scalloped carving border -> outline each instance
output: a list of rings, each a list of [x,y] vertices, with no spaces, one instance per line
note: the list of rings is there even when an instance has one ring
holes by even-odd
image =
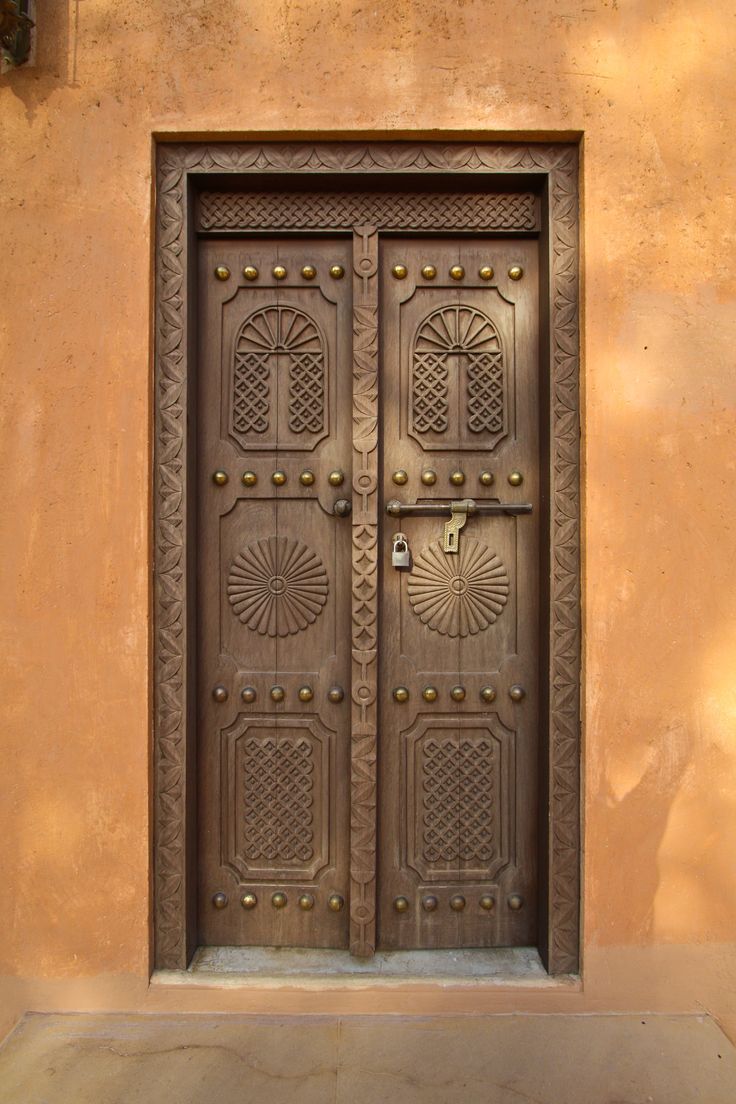
[[[154,961],[158,968],[186,969],[192,936],[188,911],[187,800],[186,538],[187,520],[187,301],[187,245],[189,229],[188,177],[219,173],[320,173],[453,174],[542,174],[547,177],[550,284],[551,577],[549,756],[548,924],[546,958],[550,973],[577,972],[579,959],[580,834],[580,581],[578,251],[578,147],[568,144],[378,142],[374,143],[211,143],[161,144],[158,148],[156,227],[157,243],[155,349],[154,566]]]

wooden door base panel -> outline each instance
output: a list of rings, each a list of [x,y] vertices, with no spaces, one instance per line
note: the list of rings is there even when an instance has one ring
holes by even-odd
[[[235,213],[207,207],[221,234],[223,218],[230,220],[226,234],[244,231],[242,194],[260,184],[258,216],[246,229],[264,230],[283,217],[284,203],[268,206],[275,179],[288,174],[290,188],[298,177],[311,195],[351,196],[346,217],[369,214],[377,223],[354,226],[356,246],[353,257],[356,418],[353,427],[355,513],[353,519],[354,571],[375,556],[376,526],[377,301],[375,287],[379,217],[410,229],[418,194],[428,194],[432,228],[439,228],[436,206],[455,209],[447,225],[463,222],[450,195],[463,193],[467,226],[467,195],[493,195],[473,232],[497,232],[504,219],[519,234],[518,218],[538,218],[542,299],[542,354],[548,377],[546,433],[542,434],[550,476],[540,495],[548,551],[540,572],[547,623],[542,662],[550,697],[542,701],[541,814],[538,929],[540,954],[549,973],[571,973],[577,969],[579,940],[580,815],[579,704],[580,665],[577,147],[568,144],[468,143],[354,143],[166,144],[158,149],[154,508],[154,940],[157,967],[184,969],[197,946],[196,885],[194,612],[194,450],[188,426],[194,424],[194,319],[189,299],[193,272],[194,196],[204,190],[238,195]],[[374,597],[363,603],[353,627],[353,684],[367,688],[354,696],[351,781],[353,815],[350,866],[351,949],[365,955],[375,947],[376,761]],[[376,215],[375,178],[391,179],[392,210]],[[408,191],[414,205],[397,214],[395,203]],[[496,202],[499,193],[524,197],[520,204]],[[324,194],[318,187],[323,175],[331,178]],[[221,189],[223,173],[237,186]],[[310,219],[322,217],[311,203]],[[336,189],[336,177],[348,186]],[[476,199],[469,209],[484,208]]]

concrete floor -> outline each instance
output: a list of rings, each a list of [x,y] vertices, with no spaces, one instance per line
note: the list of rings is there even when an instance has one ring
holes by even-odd
[[[736,1099],[736,1051],[708,1016],[622,1015],[509,1015],[438,1018],[367,1017],[290,1019],[229,1015],[27,1015],[0,1051],[0,1103],[5,1104],[289,1104],[381,1104],[388,1101],[404,1104],[652,1104],[732,1104]]]

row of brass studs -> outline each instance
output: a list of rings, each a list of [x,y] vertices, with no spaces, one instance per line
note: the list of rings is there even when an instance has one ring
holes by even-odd
[[[435,912],[439,906],[439,899],[433,895],[427,895],[420,901],[425,912]],[[465,896],[458,894],[450,898],[449,903],[450,909],[456,912],[464,911],[467,903]],[[399,896],[394,899],[393,906],[395,910],[400,913],[408,912],[411,904],[406,896]],[[481,908],[487,911],[494,910],[496,902],[494,897],[489,894],[483,894],[478,901]],[[514,911],[520,910],[525,902],[520,894],[511,894],[507,899],[508,907]]]
[[[314,280],[317,274],[317,268],[312,264],[303,265],[300,271],[302,278],[309,281]],[[245,265],[242,271],[244,278],[251,282],[259,279],[259,271],[254,265]],[[227,281],[231,275],[231,270],[225,265],[220,264],[215,267],[214,274],[219,281]],[[280,281],[285,279],[288,274],[287,270],[283,265],[277,264],[271,270],[274,278]],[[329,267],[329,275],[334,279],[341,279],[346,271],[342,265],[334,264]]]
[[[327,693],[327,700],[334,704],[342,702],[344,698],[344,690],[338,686],[332,686]],[[269,696],[274,703],[284,702],[286,695],[286,691],[282,686],[276,685],[270,688]],[[222,685],[218,685],[213,688],[212,695],[216,702],[223,703],[229,699],[229,693],[226,687]],[[257,692],[254,687],[248,686],[241,691],[241,700],[247,704],[252,704],[257,699]],[[299,688],[298,693],[299,700],[304,703],[312,701],[314,697],[314,692],[312,686],[306,685]]]
[[[345,477],[343,470],[335,469],[328,474],[327,481],[332,486],[339,486],[343,484]],[[271,482],[277,486],[282,486],[287,482],[288,474],[279,468],[271,474]],[[229,482],[229,475],[227,471],[219,469],[214,472],[212,477],[215,484],[222,487]],[[305,486],[310,486],[314,484],[315,478],[313,471],[306,469],[300,473],[299,478],[300,483]],[[255,486],[258,480],[257,474],[250,470],[243,473],[241,480],[244,485],[248,487]]]
[[[437,480],[437,472],[433,469],[423,469],[420,478],[423,485],[428,486],[434,485]],[[392,473],[392,481],[397,485],[404,486],[409,480],[409,475],[405,469],[398,469]],[[450,473],[449,482],[456,487],[464,484],[466,479],[465,472],[459,469]],[[495,480],[492,471],[484,470],[479,473],[478,479],[482,486],[491,486]],[[518,471],[512,471],[507,477],[509,484],[513,486],[520,486],[523,481],[523,474]]]
[[[276,891],[271,896],[270,900],[272,907],[279,910],[288,906],[288,895],[281,891]],[[249,911],[255,908],[258,903],[257,895],[251,891],[241,895],[240,904],[245,910]],[[315,905],[315,897],[308,892],[299,896],[297,904],[302,911],[311,911]],[[333,894],[328,898],[327,907],[334,912],[340,912],[344,906],[344,898],[338,894]],[[214,894],[212,898],[212,905],[219,910],[224,909],[229,904],[228,895],[221,891]]]
[[[393,277],[401,281],[408,276],[408,266],[403,263],[393,264],[392,271]],[[453,280],[460,281],[466,276],[465,268],[459,264],[455,264],[448,269],[449,275]],[[437,267],[432,264],[425,264],[421,269],[421,274],[425,280],[433,280],[437,275]],[[495,274],[492,265],[483,265],[478,271],[479,277],[485,281],[491,280]],[[513,280],[519,281],[523,275],[523,268],[519,265],[513,265],[508,270],[508,276]]]
[[[394,700],[398,703],[402,704],[408,701],[410,696],[409,688],[403,686],[395,687],[392,693]],[[516,683],[509,688],[509,697],[515,702],[520,702],[525,696],[525,689]],[[491,686],[484,686],[480,691],[480,698],[486,703],[492,703],[496,698],[496,690]],[[438,697],[438,691],[436,687],[429,685],[422,690],[422,698],[427,702],[435,702]],[[456,702],[463,702],[466,697],[465,687],[458,685],[451,688],[450,693],[451,699]]]

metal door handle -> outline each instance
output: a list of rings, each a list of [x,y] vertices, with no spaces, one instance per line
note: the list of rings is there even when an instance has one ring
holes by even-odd
[[[397,500],[390,500],[386,506],[386,512],[393,517],[412,516],[437,517],[452,517],[455,512],[466,512],[468,516],[519,515],[532,513],[533,507],[531,503],[478,503],[471,499],[445,503],[404,504]]]

